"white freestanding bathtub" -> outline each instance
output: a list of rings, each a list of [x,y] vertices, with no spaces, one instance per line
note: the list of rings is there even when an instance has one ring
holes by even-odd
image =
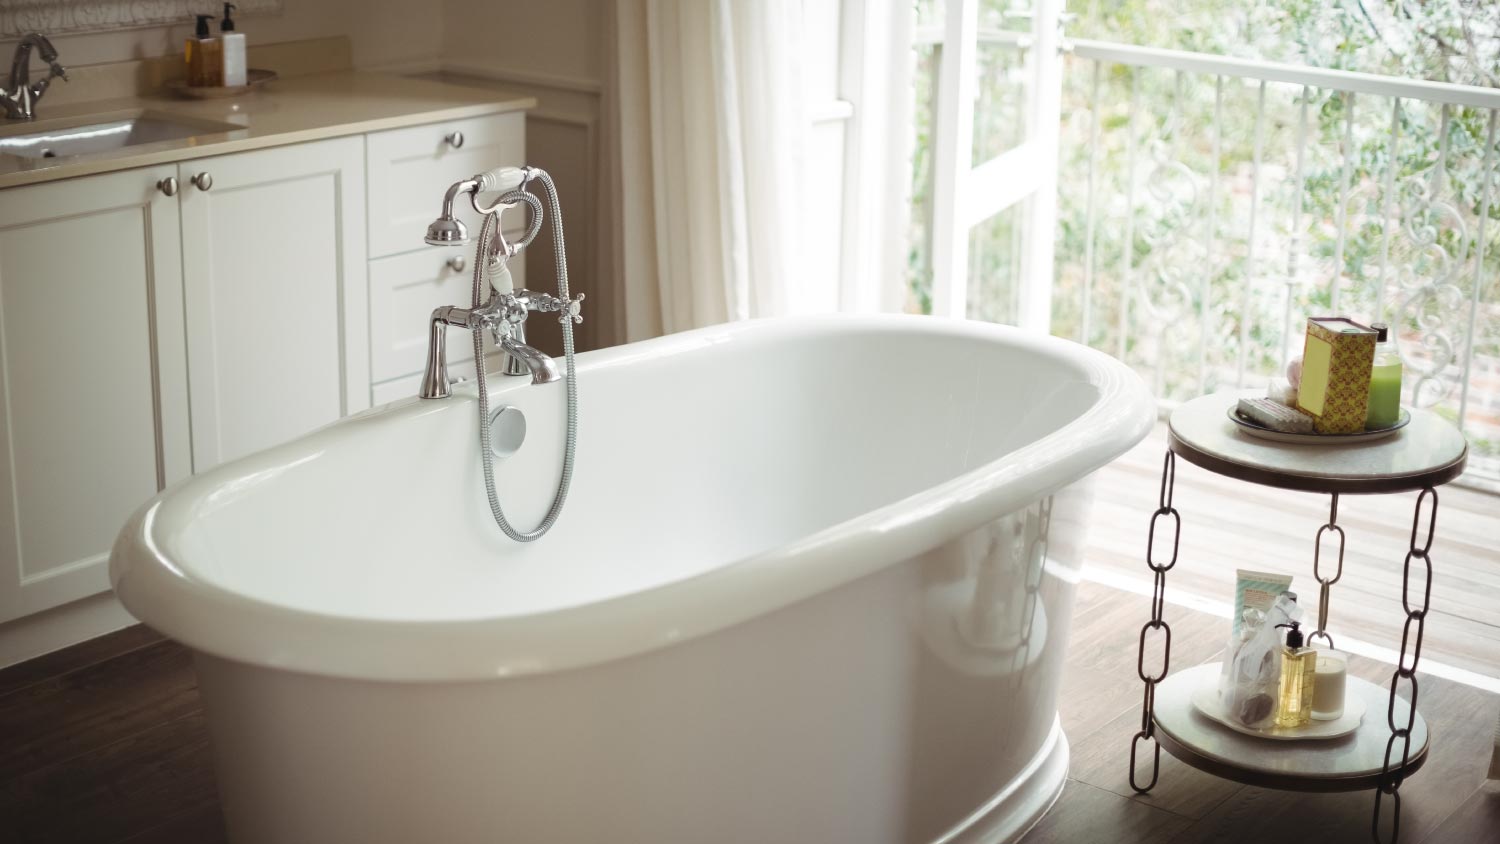
[[[1015,840],[1047,810],[1065,782],[1068,754],[1055,706],[1089,506],[1088,475],[1145,436],[1155,411],[1141,380],[1115,360],[1072,343],[987,324],[912,316],[770,320],[710,328],[580,356],[580,444],[572,493],[553,532],[531,545],[509,542],[492,523],[482,490],[473,390],[445,400],[396,402],[190,479],[145,505],[123,529],[110,562],[116,593],[135,616],[195,650],[230,838],[239,844],[306,842],[715,842],[994,842]],[[517,525],[531,527],[551,502],[561,455],[563,387],[494,376],[494,401],[523,409],[531,434],[518,455],[496,464],[502,498]]]

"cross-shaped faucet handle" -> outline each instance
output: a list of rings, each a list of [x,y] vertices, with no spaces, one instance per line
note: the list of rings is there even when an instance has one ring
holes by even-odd
[[[564,300],[566,303],[566,307],[562,309],[562,313],[559,318],[559,323],[565,323],[570,318],[576,324],[582,322],[581,309],[582,300],[585,298],[585,294],[581,293],[570,300]]]

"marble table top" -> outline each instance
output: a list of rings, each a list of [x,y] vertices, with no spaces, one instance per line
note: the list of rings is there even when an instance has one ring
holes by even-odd
[[[1262,440],[1241,432],[1226,414],[1241,396],[1257,395],[1242,391],[1227,391],[1204,396],[1182,404],[1169,417],[1169,440],[1176,454],[1211,471],[1264,485],[1319,492],[1368,493],[1414,490],[1446,483],[1461,474],[1467,457],[1467,441],[1458,428],[1431,410],[1408,407],[1412,422],[1391,436],[1370,442],[1332,445],[1295,445]]]
[[[1389,689],[1350,675],[1345,694],[1362,698],[1367,708],[1356,732],[1339,738],[1301,741],[1276,741],[1240,734],[1198,712],[1191,702],[1192,691],[1202,684],[1216,684],[1221,664],[1216,662],[1185,669],[1168,677],[1155,691],[1154,715],[1163,747],[1189,765],[1241,782],[1281,789],[1323,792],[1371,789],[1380,779],[1386,746],[1391,735],[1387,720]],[[1418,711],[1413,723],[1409,774],[1425,762],[1429,737],[1426,721]],[[1397,697],[1394,708],[1397,724],[1405,724],[1410,712],[1406,699]]]

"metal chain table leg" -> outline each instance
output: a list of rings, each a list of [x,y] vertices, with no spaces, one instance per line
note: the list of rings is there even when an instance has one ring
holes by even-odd
[[[1313,640],[1321,638],[1330,649],[1334,647],[1333,640],[1326,631],[1328,617],[1331,586],[1338,582],[1342,574],[1345,546],[1345,533],[1337,523],[1339,493],[1331,493],[1330,515],[1327,523],[1318,529],[1315,539],[1314,575],[1320,585],[1316,631],[1309,636],[1308,645],[1312,644]],[[1328,533],[1337,534],[1338,544],[1337,566],[1332,577],[1326,577],[1321,569],[1321,553],[1324,537]]]
[[[1432,565],[1430,553],[1434,538],[1438,501],[1437,491],[1428,486],[1420,493],[1415,507],[1410,541],[1403,568],[1402,605],[1406,615],[1397,667],[1392,674],[1387,719],[1391,733],[1384,756],[1380,785],[1376,793],[1372,825],[1372,838],[1378,844],[1393,844],[1398,840],[1401,802],[1399,792],[1410,756],[1412,730],[1415,724],[1418,700],[1417,664],[1419,660],[1426,617],[1429,609],[1432,583]],[[1409,707],[1404,724],[1398,725],[1395,713],[1399,684],[1404,679],[1409,685]],[[1413,561],[1420,561],[1424,574],[1420,606],[1414,606],[1410,577]],[[1382,802],[1387,794],[1391,797],[1392,807],[1389,839],[1381,835]],[[1421,532],[1424,503],[1428,505],[1425,536]],[[1401,746],[1400,759],[1397,763],[1393,754],[1399,741]]]
[[[1155,738],[1154,705],[1155,686],[1167,677],[1169,667],[1171,645],[1171,629],[1163,618],[1166,573],[1177,561],[1180,539],[1181,519],[1172,502],[1175,479],[1175,453],[1169,449],[1165,454],[1158,506],[1152,516],[1148,535],[1147,564],[1153,574],[1153,589],[1151,603],[1151,618],[1141,629],[1138,647],[1138,674],[1144,685],[1141,728],[1132,738],[1130,756],[1129,783],[1136,793],[1146,793],[1155,786],[1159,775],[1160,745]],[[1173,519],[1170,559],[1158,563],[1155,549],[1159,522],[1165,515]],[[1158,671],[1148,674],[1145,667],[1148,634],[1160,630],[1163,638],[1160,666]],[[1137,781],[1137,751],[1142,740],[1150,741],[1152,753],[1150,780],[1143,785]]]

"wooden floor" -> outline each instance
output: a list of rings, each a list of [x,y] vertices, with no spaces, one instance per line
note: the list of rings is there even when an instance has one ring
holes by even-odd
[[[12,844],[114,844],[216,844],[225,840],[208,746],[207,730],[189,652],[140,625],[0,671],[0,840]]]
[[[1174,501],[1183,521],[1179,563],[1168,576],[1168,596],[1191,595],[1227,604],[1232,599],[1238,567],[1290,574],[1310,616],[1315,616],[1318,588],[1312,573],[1314,536],[1329,514],[1329,496],[1267,488],[1225,478],[1178,459]],[[1421,658],[1500,679],[1500,496],[1450,485],[1440,488],[1430,610]],[[1340,635],[1394,650],[1399,644],[1404,614],[1401,605],[1402,566],[1411,531],[1416,494],[1340,497],[1338,521],[1347,534],[1344,573],[1332,592],[1329,629],[1337,642]],[[1166,441],[1164,426],[1160,425],[1148,440],[1100,472],[1087,558],[1091,570],[1108,583],[1130,582],[1147,590],[1151,581],[1144,559],[1149,517],[1156,505]],[[1327,542],[1324,560],[1337,559],[1333,543]]]
[[[204,718],[189,657],[184,649],[139,626],[0,672],[0,841],[93,844],[215,844],[224,840]],[[1146,609],[1144,597],[1085,582],[1080,586],[1060,712],[1072,749],[1071,779],[1057,805],[1026,838],[1027,844],[1115,842],[1365,842],[1368,838],[1371,794],[1305,796],[1239,786],[1189,769],[1163,754],[1160,785],[1146,798],[1133,795],[1125,782],[1129,742],[1139,720],[1140,685],[1135,673],[1136,632]],[[1423,676],[1420,702],[1435,739],[1428,764],[1403,788],[1403,841],[1455,844],[1500,841],[1500,784],[1484,785],[1489,736],[1500,710],[1500,698],[1459,683]],[[1214,658],[1224,639],[1223,619],[1169,605],[1166,616],[1174,631],[1173,669]],[[1350,670],[1370,680],[1384,680],[1389,667],[1357,658]]]

